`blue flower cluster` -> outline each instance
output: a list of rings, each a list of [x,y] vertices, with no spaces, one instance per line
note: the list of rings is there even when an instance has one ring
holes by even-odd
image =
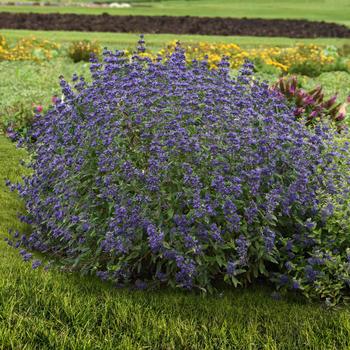
[[[206,61],[193,61],[191,65],[186,65],[184,53],[179,45],[170,57],[153,61],[138,54],[127,60],[122,51],[104,51],[102,63],[92,59],[91,68],[92,82],[88,83],[81,77],[74,76],[72,86],[61,77],[61,85],[64,98],[57,101],[47,114],[37,118],[30,135],[33,160],[31,166],[34,174],[16,187],[25,201],[28,215],[23,219],[34,227],[30,236],[21,238],[20,249],[35,250],[45,253],[67,268],[96,274],[104,280],[139,286],[166,284],[175,287],[211,290],[214,281],[222,280],[235,285],[244,284],[262,275],[272,279],[279,286],[291,289],[304,283],[315,283],[318,275],[309,261],[317,244],[309,233],[329,214],[328,199],[343,190],[344,175],[337,166],[334,158],[348,156],[349,144],[342,145],[342,152],[334,141],[334,132],[324,124],[311,130],[297,120],[281,96],[253,77],[253,66],[248,61],[233,78],[228,63],[224,58],[217,70],[210,70]],[[304,276],[292,268],[302,261]],[[141,53],[144,43],[142,39],[139,43]]]

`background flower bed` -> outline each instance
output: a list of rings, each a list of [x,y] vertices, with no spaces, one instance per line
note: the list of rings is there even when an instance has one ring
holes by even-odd
[[[6,133],[8,128],[25,134],[32,121],[37,107],[47,109],[51,103],[52,97],[61,94],[57,78],[47,79],[47,76],[53,77],[57,76],[58,72],[66,77],[70,77],[74,72],[81,74],[88,75],[88,65],[83,63],[74,63],[67,57],[70,49],[75,60],[83,57],[88,58],[91,52],[97,53],[101,46],[92,43],[87,40],[59,44],[51,40],[40,39],[41,35],[37,35],[19,40],[10,40],[3,36],[1,40],[0,47],[5,54],[0,62],[0,75],[2,83],[0,87],[0,92],[3,97],[0,101],[0,132]],[[332,46],[325,57],[326,45],[314,45],[306,44],[289,48],[273,47],[266,47],[252,49],[231,44],[219,44],[206,42],[202,43],[188,43],[183,45],[188,52],[187,57],[187,62],[194,58],[201,59],[205,56],[205,50],[207,50],[209,66],[215,68],[220,56],[220,51],[230,57],[230,67],[237,67],[247,57],[255,60],[256,75],[274,84],[284,71],[276,66],[287,62],[275,60],[274,56],[279,57],[281,52],[299,52],[299,48],[307,48],[288,62],[302,68],[301,73],[314,75],[316,66],[316,72],[331,69],[338,70],[344,68],[349,53],[345,45],[341,46],[336,50]],[[330,97],[333,93],[338,92],[338,102],[344,102],[350,93],[350,74],[343,70],[330,73],[323,73],[319,76],[312,79],[305,77],[298,81],[304,86],[310,89],[321,83],[325,88],[326,97]],[[144,53],[145,57],[156,59],[158,51],[164,58],[169,48],[173,47],[174,43],[167,44],[167,49],[159,49],[165,44],[158,44]],[[33,54],[41,51],[42,47],[52,48],[44,55]],[[126,53],[130,58],[134,50],[129,44],[125,47],[129,47]],[[19,51],[15,49],[22,41],[28,43]],[[330,60],[330,64],[322,64],[323,56]],[[310,60],[307,55],[312,50],[316,53]],[[236,74],[234,69],[232,74]]]
[[[246,58],[257,64],[260,70],[264,70],[264,65],[276,68],[276,71],[280,73],[294,73],[312,76],[317,76],[323,72],[337,70],[350,71],[350,60],[342,56],[335,47],[324,47],[312,44],[308,45],[303,44],[299,44],[293,47],[282,48],[278,47],[243,49],[239,46],[235,44],[216,44],[201,42],[197,44],[183,45],[186,52],[186,59],[189,64],[194,59],[200,60],[207,59],[211,68],[216,68],[223,55],[228,57],[231,68],[235,69],[241,66]],[[176,41],[168,44],[166,49],[161,50],[162,56],[166,55],[167,51],[175,49]]]
[[[322,46],[314,44],[298,44],[292,47],[267,47],[244,49],[234,43],[215,43],[201,42],[197,43],[185,44],[182,45],[186,52],[186,62],[190,64],[193,59],[200,60],[207,58],[210,68],[217,68],[217,64],[221,61],[222,56],[228,57],[231,69],[236,69],[242,65],[245,59],[253,61],[260,66],[260,70],[264,70],[264,65],[274,67],[278,73],[298,73],[311,76],[317,76],[326,71],[350,71],[350,66],[349,51],[346,44],[341,49],[334,46]],[[10,45],[4,36],[0,34],[0,60],[26,60],[37,61],[48,60],[56,56],[60,53],[62,55],[66,51],[60,50],[60,45],[56,43],[45,40],[38,39],[34,36],[19,40],[14,44]],[[67,55],[75,62],[84,61],[88,61],[91,54],[100,55],[101,51],[101,45],[96,41],[82,40],[73,42],[69,45]],[[176,39],[168,44],[158,52],[146,51],[144,55],[155,60],[159,54],[165,59],[169,53],[173,51],[176,45]],[[133,54],[133,50],[125,52],[130,58]]]
[[[135,58],[130,64],[120,51],[114,55],[106,51],[103,71],[98,63],[91,64],[93,82],[91,86],[76,77],[76,95],[65,82],[61,82],[66,102],[58,102],[44,119],[39,118],[32,134],[37,161],[33,163],[35,176],[26,180],[26,186],[18,188],[26,200],[29,213],[28,221],[35,229],[28,241],[24,236],[19,242],[22,246],[52,254],[66,267],[95,273],[102,278],[124,283],[134,282],[139,289],[147,286],[146,282],[161,283],[188,288],[195,287],[211,291],[213,281],[222,279],[236,286],[250,282],[262,274],[269,277],[278,287],[301,290],[306,295],[317,295],[337,303],[345,294],[349,277],[346,229],[342,241],[327,240],[334,233],[323,227],[337,202],[328,195],[341,192],[346,184],[348,171],[345,160],[340,171],[335,160],[346,157],[348,142],[338,148],[327,141],[333,139],[332,132],[320,124],[313,132],[298,122],[279,96],[269,90],[268,86],[251,79],[251,69],[247,66],[234,81],[229,77],[228,62],[223,61],[219,70],[210,70],[204,62],[188,67],[180,49],[163,64],[143,57]],[[24,260],[30,260],[31,254],[22,249]],[[333,270],[339,271],[334,282]]]
[[[60,47],[60,45],[46,40],[39,40],[34,37],[24,38],[18,41],[13,45],[9,44],[4,36],[0,34],[0,61],[30,61],[39,62],[43,60],[49,60],[58,55]]]

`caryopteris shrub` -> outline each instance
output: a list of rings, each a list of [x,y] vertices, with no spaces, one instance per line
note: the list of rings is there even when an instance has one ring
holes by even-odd
[[[123,52],[105,51],[103,62],[93,61],[91,65],[92,83],[87,84],[83,78],[73,77],[74,88],[62,79],[61,83],[64,99],[34,123],[31,137],[37,141],[29,145],[33,150],[32,175],[17,187],[26,204],[29,214],[24,220],[33,225],[31,236],[23,236],[18,243],[26,260],[31,259],[27,250],[40,251],[52,257],[67,269],[96,274],[105,280],[123,284],[135,283],[137,287],[166,285],[212,291],[214,282],[223,281],[234,286],[245,285],[261,275],[273,281],[277,288],[298,289],[309,295],[332,297],[332,283],[319,292],[317,282],[331,272],[330,279],[342,284],[341,293],[345,293],[349,270],[346,252],[350,236],[345,234],[338,243],[328,239],[325,223],[332,214],[333,198],[343,190],[347,177],[344,168],[338,169],[335,158],[348,159],[349,143],[333,143],[333,130],[322,124],[310,129],[297,120],[281,95],[271,90],[268,85],[252,78],[252,66],[246,62],[237,77],[230,77],[227,61],[223,60],[217,70],[210,70],[206,62],[194,62],[187,67],[183,51],[179,46],[164,63],[161,58],[155,61],[135,55],[131,61],[123,57]],[[328,271],[328,263],[341,266],[341,274]],[[336,245],[339,253],[326,255]],[[138,50],[143,51],[143,39]]]

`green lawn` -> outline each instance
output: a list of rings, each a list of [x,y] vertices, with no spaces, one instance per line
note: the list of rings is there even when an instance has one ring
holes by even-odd
[[[88,75],[89,71],[88,64],[83,62],[75,64],[68,58],[64,59],[61,58],[39,64],[28,61],[18,62],[10,62],[4,61],[0,63],[0,124],[5,124],[9,120],[20,119],[27,116],[31,116],[33,108],[32,104],[48,106],[51,102],[52,96],[60,93],[59,81],[58,77],[62,74],[68,80],[72,77],[73,73]]]
[[[50,12],[73,13],[93,13],[97,14],[105,12],[116,15],[181,15],[236,17],[286,18],[306,18],[312,20],[321,20],[346,24],[350,26],[350,2],[347,0],[282,0],[269,0],[265,1],[257,0],[248,0],[244,1],[234,0],[222,0],[218,1],[206,0],[176,0],[172,1],[140,2],[137,7],[123,9],[67,7],[31,7],[19,6],[15,7],[5,6],[0,6],[0,11],[25,12],[35,12],[46,13]]]
[[[0,242],[0,349],[104,349],[201,349],[290,349],[341,350],[350,348],[350,309],[344,308],[329,310],[320,305],[308,303],[297,297],[279,300],[272,299],[268,288],[256,287],[245,290],[224,291],[223,295],[203,296],[177,291],[164,290],[152,292],[130,291],[103,284],[95,279],[54,271],[32,270],[29,264],[22,261],[17,251]],[[19,168],[18,162],[26,153],[17,149],[5,137],[0,136],[0,234],[2,238],[10,227],[23,228],[16,218],[16,212],[24,208],[15,194],[8,191],[4,184],[4,179],[18,180],[23,170]]]
[[[217,36],[195,35],[156,34],[145,34],[146,46],[156,51],[172,40],[178,40],[182,42],[194,42],[203,41],[215,43],[235,43],[243,47],[272,46],[292,46],[298,43],[326,45],[333,45],[339,47],[346,44],[350,44],[350,39],[331,38],[301,39],[277,37],[232,36]],[[121,33],[81,32],[51,31],[12,30],[0,29],[0,34],[2,34],[9,40],[13,41],[25,37],[35,36],[36,38],[51,40],[63,44],[67,44],[73,41],[80,40],[97,40],[102,44],[112,48],[117,48],[121,49],[130,48],[134,48],[139,36],[138,34]]]

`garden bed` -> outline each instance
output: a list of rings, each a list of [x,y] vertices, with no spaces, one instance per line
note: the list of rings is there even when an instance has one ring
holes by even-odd
[[[107,14],[95,15],[60,14],[56,13],[48,14],[26,13],[12,13],[2,12],[0,15],[0,29],[7,29],[55,30],[78,31],[85,31],[89,32],[96,31],[102,32],[143,33],[201,34],[202,35],[231,35],[254,36],[286,37],[297,38],[334,37],[345,38],[350,38],[350,29],[345,26],[333,23],[317,22],[302,20],[265,19],[229,18],[224,18],[159,16],[112,16]]]

